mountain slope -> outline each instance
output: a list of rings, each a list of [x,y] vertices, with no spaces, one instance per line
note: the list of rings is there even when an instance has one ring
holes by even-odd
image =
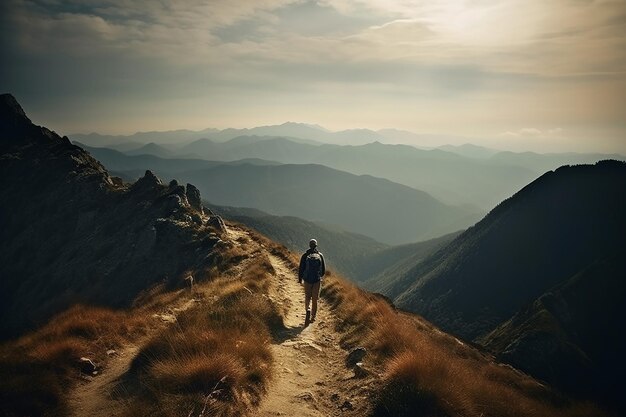
[[[358,272],[364,269],[365,260],[370,259],[375,253],[388,248],[388,246],[365,236],[335,229],[292,216],[273,216],[258,210],[232,207],[217,206],[206,203],[207,207],[217,214],[230,220],[238,222],[261,233],[274,241],[282,244],[296,253],[304,252],[308,247],[308,241],[312,238],[316,238],[320,244],[325,256],[326,263],[333,269],[352,279],[358,279]]]
[[[626,341],[621,330],[626,319],[626,311],[623,307],[626,299],[626,259],[623,251],[617,255],[610,256],[595,263],[561,284],[548,291],[490,333],[479,340],[486,348],[497,354],[499,358],[531,374],[576,394],[591,394],[605,403],[615,403],[622,410],[626,409],[626,401],[622,394],[623,376],[626,371],[626,361],[622,355],[626,350]]]
[[[623,411],[625,404],[615,382],[621,379],[626,368],[623,352],[622,324],[625,318],[623,307],[626,297],[623,260],[626,252],[626,162],[602,161],[595,165],[567,166],[546,174],[497,207],[486,217],[439,251],[414,265],[408,272],[402,271],[382,280],[372,287],[393,298],[398,306],[421,314],[446,330],[484,344],[501,358],[566,390],[616,405]]]
[[[426,193],[382,179],[368,176],[357,176],[318,165],[296,165],[262,166],[240,165],[236,166],[221,166],[210,169],[182,172],[177,175],[182,179],[196,184],[210,202],[220,205],[257,208],[274,215],[299,217],[308,220],[337,225],[344,230],[365,235],[387,244],[401,244],[458,230],[456,222],[472,213],[461,208],[444,205]]]
[[[200,205],[199,195],[194,186],[164,185],[150,172],[130,187],[109,175],[101,164],[80,148],[45,128],[33,125],[11,95],[1,95],[0,100],[0,274],[0,321],[3,339],[41,324],[53,314],[77,302],[86,302],[112,306],[127,306],[141,291],[158,282],[175,283],[182,271],[210,263],[213,245],[219,240],[217,236],[209,237],[210,227]],[[197,238],[204,234],[206,239]]]
[[[381,286],[386,280],[402,274],[409,270],[416,264],[434,253],[457,237],[463,231],[457,231],[440,237],[420,242],[396,246],[380,250],[370,256],[364,256],[363,261],[359,263],[359,266],[354,275],[354,279],[362,284],[364,288],[370,288],[375,290]]]
[[[606,160],[593,166],[564,167],[546,174],[497,207],[482,220],[440,251],[417,265],[383,291],[397,300],[399,305],[419,312],[445,328],[468,338],[474,338],[492,329],[549,288],[564,281],[599,259],[626,248],[626,220],[623,214],[626,210],[626,163]]]

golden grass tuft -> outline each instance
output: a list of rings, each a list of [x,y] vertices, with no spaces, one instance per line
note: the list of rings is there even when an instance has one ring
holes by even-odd
[[[198,291],[206,295],[207,301],[179,314],[176,323],[148,342],[134,360],[131,370],[139,388],[132,400],[134,406],[128,410],[128,415],[178,416],[182,414],[198,416],[205,409],[205,415],[229,417],[241,415],[258,404],[272,377],[272,356],[270,347],[273,331],[283,327],[283,315],[267,294],[273,270],[268,258],[256,253],[240,265],[241,274],[233,276],[226,274],[201,285]]]
[[[93,360],[100,366],[104,365],[107,359],[106,350],[117,347],[126,340],[143,333],[146,322],[145,315],[138,314],[132,315],[123,311],[117,311],[105,308],[76,305],[54,317],[43,327],[14,341],[3,344],[0,348],[0,402],[3,406],[3,412],[9,415],[67,415],[67,408],[65,392],[80,373],[79,358],[88,357]]]

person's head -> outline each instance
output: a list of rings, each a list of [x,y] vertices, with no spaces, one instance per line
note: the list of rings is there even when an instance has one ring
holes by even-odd
[[[313,249],[317,247],[317,241],[316,239],[312,239],[309,241],[309,245],[311,249]]]

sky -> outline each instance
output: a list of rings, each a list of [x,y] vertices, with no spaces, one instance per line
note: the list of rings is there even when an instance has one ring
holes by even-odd
[[[393,128],[445,137],[447,142],[472,142],[501,149],[546,151],[615,152],[626,154],[626,0],[316,0],[191,0],[171,2],[163,0],[2,0],[0,7],[0,91],[13,93],[33,120],[62,134],[97,132],[123,135],[139,131],[243,127],[278,124],[288,121],[318,124],[332,130],[355,128]]]

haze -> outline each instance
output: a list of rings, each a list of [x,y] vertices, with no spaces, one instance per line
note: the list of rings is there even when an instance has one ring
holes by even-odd
[[[333,130],[353,128],[396,128],[433,136],[431,142],[464,144],[470,142],[504,150],[626,152],[626,3],[622,1],[525,0],[495,1],[335,0],[311,1],[276,0],[155,2],[149,1],[103,0],[97,1],[7,0],[0,7],[1,47],[0,91],[14,93],[37,122],[65,134],[78,132],[123,133],[150,130],[250,127],[291,121],[315,123]]]

